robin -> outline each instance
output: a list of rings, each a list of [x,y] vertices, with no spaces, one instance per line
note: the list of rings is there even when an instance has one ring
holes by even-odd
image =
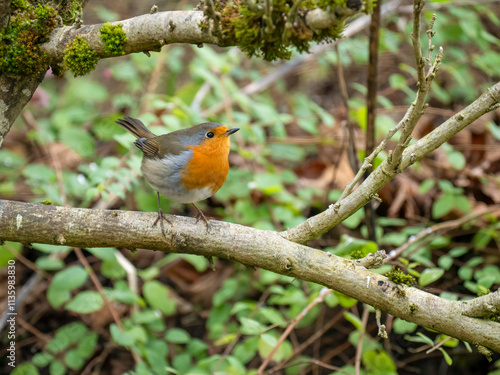
[[[202,218],[208,227],[208,220],[195,203],[213,196],[220,189],[227,177],[229,168],[228,157],[230,149],[230,135],[236,133],[240,128],[231,129],[219,123],[207,122],[188,128],[157,136],[147,129],[140,120],[128,117],[115,121],[138,139],[134,143],[143,153],[141,169],[143,175],[150,185],[157,191],[158,201],[158,216],[153,225],[155,226],[159,221],[164,237],[163,219],[167,220],[160,206],[160,194],[171,200],[186,204],[190,203],[198,210],[197,219]]]

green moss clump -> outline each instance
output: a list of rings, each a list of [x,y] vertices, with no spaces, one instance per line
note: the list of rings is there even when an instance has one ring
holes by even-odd
[[[348,13],[344,15],[339,11],[346,8],[346,0],[309,0],[298,4],[291,0],[273,0],[270,15],[270,20],[266,19],[265,3],[257,0],[250,10],[250,5],[239,0],[235,0],[226,5],[221,12],[221,38],[229,45],[237,45],[249,56],[261,56],[266,60],[271,61],[279,59],[290,59],[293,47],[300,52],[309,52],[310,43],[316,41],[330,41],[340,37],[344,26],[344,21]],[[305,23],[305,16],[308,10],[320,7],[335,13],[339,20],[329,28],[316,31],[311,30]]]
[[[356,249],[358,250],[353,250],[350,254],[351,259],[359,259],[364,258],[365,254],[364,253],[361,249]]]
[[[30,4],[27,0],[12,0],[11,5],[11,9],[16,10],[24,10],[28,9],[31,5]]]
[[[74,40],[68,43],[64,54],[63,63],[65,68],[70,70],[74,75],[75,77],[87,74],[91,71],[94,70],[99,58],[96,52],[90,48],[90,46],[86,40],[81,37],[76,36]]]
[[[43,200],[43,201],[39,203],[46,205],[51,205],[53,204],[52,201],[48,200]]]
[[[411,304],[410,303],[409,308],[412,313],[418,310],[418,306],[415,304]]]
[[[113,56],[126,54],[123,48],[124,44],[129,40],[122,28],[122,24],[113,25],[109,23],[105,23],[100,30],[100,37],[104,45],[104,52]]]
[[[13,75],[32,75],[48,68],[48,58],[44,51],[41,50],[40,45],[48,41],[50,32],[57,26],[56,19],[57,14],[55,9],[47,5],[40,4],[33,6],[26,1],[18,0],[13,2],[12,6],[13,12],[9,24],[0,34],[0,74]]]
[[[385,276],[395,283],[400,284],[404,284],[409,286],[413,286],[416,282],[415,278],[411,275],[405,274],[401,269],[397,268],[393,268],[393,270],[385,274]]]

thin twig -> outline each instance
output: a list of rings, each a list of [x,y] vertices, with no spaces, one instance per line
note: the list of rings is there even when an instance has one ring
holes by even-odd
[[[366,106],[367,110],[366,123],[365,155],[372,153],[375,145],[375,134],[376,108],[378,65],[379,38],[380,18],[380,8],[382,0],[378,0],[375,5],[371,18],[369,40],[369,61],[367,69],[367,83]],[[373,201],[370,199],[365,208],[365,222],[368,232],[368,239],[376,242],[376,234],[375,211]],[[368,177],[372,170],[372,165],[365,171],[364,178]]]
[[[25,321],[21,316],[17,316],[16,319],[20,326],[35,336],[46,344],[50,342],[51,338],[50,335],[48,335],[40,331],[35,327],[31,324]]]
[[[376,322],[379,329],[378,332],[378,336],[383,337],[381,338],[387,339],[388,337],[386,329],[386,326],[383,324],[381,324],[381,313],[382,313],[380,309],[376,309],[375,311],[376,315]]]
[[[337,58],[337,74],[339,83],[339,87],[342,100],[345,108],[346,118],[346,123],[349,136],[348,145],[348,157],[350,164],[351,168],[355,173],[359,168],[359,161],[357,155],[355,140],[354,125],[350,118],[350,114],[349,97],[342,64],[340,58],[340,54],[338,44],[337,42],[334,47]]]
[[[226,348],[214,368],[213,373],[216,373],[227,357],[232,351],[237,343],[238,343],[242,335],[239,331],[237,335]],[[249,314],[249,318],[253,318],[259,311],[259,307],[265,302],[270,294],[270,288],[267,288],[258,300],[256,308]]]
[[[289,357],[279,364],[272,369],[272,372],[275,373],[279,370],[285,367],[285,364],[295,357],[301,353],[308,347],[322,336],[331,328],[337,324],[338,322],[344,318],[344,313],[347,309],[343,308],[319,330],[317,331],[304,342],[293,350],[293,353]]]
[[[135,295],[139,295],[137,275],[137,271],[135,267],[119,250],[115,250],[115,255],[119,264],[120,264],[127,274],[128,285],[130,289]],[[134,302],[132,308],[132,313],[138,312],[139,308],[138,302]]]
[[[445,343],[453,337],[449,336],[443,340],[428,350],[427,349],[426,354],[428,354],[436,350],[442,346]]]
[[[315,305],[323,301],[328,294],[332,292],[332,289],[323,288],[320,293],[321,294],[308,304],[286,329],[278,340],[277,344],[275,346],[266,358],[262,364],[259,368],[257,374],[261,375],[282,343],[299,322],[300,322]]]
[[[123,331],[123,326],[116,310],[112,305],[105,293],[102,285],[98,279],[94,271],[88,262],[86,258],[80,248],[74,248],[74,251],[80,261],[86,270],[90,277],[93,283],[101,296],[113,318],[118,327]]]
[[[459,227],[481,216],[488,214],[500,214],[500,204],[499,204],[479,209],[468,214],[458,219],[448,221],[436,224],[423,230],[416,235],[411,237],[403,244],[390,252],[384,262],[384,264],[397,258],[407,249],[419,241],[423,240],[426,237],[432,235],[441,234]]]
[[[427,60],[429,64],[431,64],[432,58],[432,52],[434,49],[434,45],[432,45],[432,37],[436,34],[433,30],[434,23],[436,19],[436,14],[433,14],[430,22],[429,23],[428,27],[426,32],[428,36],[428,55]]]
[[[361,322],[362,320],[362,330],[360,330],[359,335],[355,358],[355,374],[358,375],[360,374],[361,364],[361,357],[363,345],[363,339],[366,329],[368,319],[369,315],[369,308],[367,305],[363,305],[363,312]]]

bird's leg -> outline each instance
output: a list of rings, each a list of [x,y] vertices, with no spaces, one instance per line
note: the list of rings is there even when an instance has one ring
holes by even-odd
[[[160,226],[163,236],[166,238],[163,221],[164,220],[172,224],[166,217],[163,212],[160,205],[160,196],[159,192],[157,192],[158,202],[158,215],[153,225],[154,226],[156,226],[159,220],[160,224]]]
[[[207,230],[209,225],[208,220],[213,219],[211,218],[207,218],[199,208],[193,203],[192,204],[198,212],[196,216],[197,222],[201,219],[204,221],[207,227]]]

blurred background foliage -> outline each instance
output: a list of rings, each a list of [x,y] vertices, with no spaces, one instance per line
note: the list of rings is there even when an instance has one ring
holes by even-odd
[[[0,198],[78,207],[156,211],[156,195],[139,174],[141,154],[132,146],[133,138],[113,122],[124,114],[139,118],[158,135],[209,120],[242,129],[232,138],[231,169],[225,185],[215,196],[200,204],[204,212],[219,219],[268,230],[285,230],[333,204],[353,174],[347,156],[347,122],[354,124],[356,149],[363,150],[366,122],[365,87],[368,58],[367,31],[331,47],[322,49],[288,69],[300,56],[294,55],[291,62],[268,63],[246,57],[239,50],[169,44],[159,53],[130,55],[100,61],[95,71],[82,78],[47,76],[8,135],[0,152]],[[262,270],[254,270],[220,259],[212,272],[205,258],[141,250],[85,249],[85,255],[124,327],[120,329],[72,248],[37,244],[30,246],[7,242],[0,247],[0,266],[17,257],[18,292],[25,285],[30,293],[18,311],[24,322],[18,328],[18,364],[14,374],[116,373],[143,374],[251,374],[269,354],[288,325],[319,296],[323,287]],[[419,287],[447,299],[465,299],[495,291],[500,283],[499,223],[497,215],[473,216],[475,211],[500,202],[500,120],[497,112],[482,117],[431,155],[395,179],[381,191],[377,211],[377,244],[367,240],[363,208],[310,246],[342,256],[363,255],[381,248],[390,251],[409,243],[402,255],[374,272],[387,273],[394,265],[415,276]],[[390,338],[379,339],[374,314],[362,322],[363,304],[334,291],[307,312],[273,356],[268,368],[282,374],[353,374],[356,350],[362,340],[362,374],[500,374],[498,353],[491,363],[465,343],[390,316],[384,316]],[[423,136],[476,98],[500,78],[500,6],[496,2],[438,1],[427,4],[425,19],[436,13],[434,45],[444,47],[445,57],[430,94],[428,110],[417,127],[415,137]],[[412,4],[404,2],[395,13],[385,18],[381,30],[377,130],[379,140],[398,122],[415,96],[416,77],[410,42]],[[92,1],[85,10],[85,23],[115,21],[148,12],[152,3],[125,1],[111,3]],[[162,199],[162,208],[171,214],[192,215],[189,207]],[[338,64],[342,65],[349,96],[349,108],[344,107],[339,86]],[[158,1],[159,10],[192,9],[195,3]],[[425,228],[431,228],[420,241],[411,242]],[[6,370],[4,354],[0,374]],[[442,346],[426,354],[439,342]]]

